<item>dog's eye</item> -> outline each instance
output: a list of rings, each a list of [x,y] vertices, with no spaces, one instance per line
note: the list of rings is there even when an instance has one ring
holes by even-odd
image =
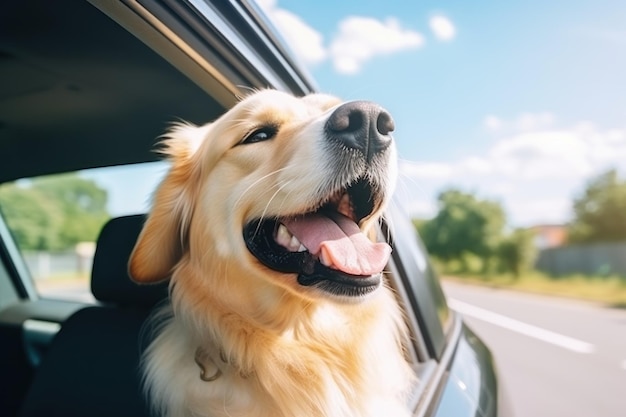
[[[247,136],[241,143],[244,144],[248,144],[260,142],[268,140],[273,138],[276,134],[278,130],[277,126],[265,126],[255,130]]]

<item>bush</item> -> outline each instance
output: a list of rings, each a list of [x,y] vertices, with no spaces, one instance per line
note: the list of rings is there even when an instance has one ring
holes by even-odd
[[[524,272],[531,270],[534,264],[537,254],[537,250],[534,244],[534,234],[531,230],[517,229],[500,243],[497,251],[497,255],[500,265],[500,271],[505,272],[511,272],[517,279]]]

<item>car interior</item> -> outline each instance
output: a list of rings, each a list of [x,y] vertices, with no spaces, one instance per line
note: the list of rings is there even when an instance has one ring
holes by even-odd
[[[207,94],[159,55],[93,5],[80,1],[13,0],[3,3],[0,15],[0,78],[5,81],[0,84],[0,155],[15,155],[19,157],[3,158],[0,173],[0,182],[57,172],[70,171],[92,167],[143,162],[158,159],[153,146],[169,123],[184,120],[194,123],[204,123],[217,117],[227,108]]]
[[[201,125],[218,117],[248,91],[271,86],[300,96],[317,89],[272,34],[268,23],[258,14],[252,1],[105,0],[7,0],[0,5],[0,123],[0,186],[42,176],[104,167],[133,166],[161,159],[158,151],[159,137],[171,124],[182,120]],[[93,302],[51,299],[38,293],[21,253],[3,217],[0,209],[0,416],[147,416],[152,414],[141,391],[140,354],[152,336],[144,323],[150,312],[167,298],[167,282],[139,287],[128,278],[127,260],[145,220],[143,212],[112,218],[102,229],[96,243],[90,282]],[[421,379],[435,387],[446,378],[456,339],[462,334],[460,321],[446,308],[445,299],[421,247],[416,246],[412,225],[399,224],[395,240],[404,247],[395,251],[388,276],[397,275],[396,291],[407,307],[407,321],[412,337],[408,353]],[[429,389],[424,382],[413,393],[412,404],[428,411],[428,403],[442,394],[440,389]],[[411,262],[400,262],[400,255]]]
[[[215,99],[114,20],[88,2],[32,0],[3,2],[0,17],[0,124],[0,183],[52,173],[158,160],[155,144],[168,123],[181,119],[196,123],[204,123],[220,115],[226,107],[224,98]],[[20,281],[13,279],[15,286],[27,296],[0,311],[0,416],[87,416],[141,416],[149,413],[139,387],[138,365],[141,346],[137,342],[143,322],[152,306],[167,295],[167,284],[139,288],[127,278],[127,260],[143,222],[143,215],[116,218],[105,226],[98,240],[92,274],[92,292],[99,304],[86,307],[79,303],[39,299]],[[9,239],[2,238],[0,274],[15,278],[22,265],[16,265]],[[1,298],[10,298],[13,288],[0,288]]]

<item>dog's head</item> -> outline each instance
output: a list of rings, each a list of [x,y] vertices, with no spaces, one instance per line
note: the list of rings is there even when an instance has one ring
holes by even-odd
[[[380,287],[382,271],[389,257],[390,247],[384,243],[374,243],[369,235],[382,212],[395,184],[396,164],[395,148],[390,133],[395,129],[390,114],[374,103],[361,101],[342,103],[336,98],[324,95],[312,95],[300,98],[267,89],[247,97],[215,122],[199,127],[184,125],[173,128],[164,144],[173,165],[154,196],[153,207],[131,257],[130,274],[136,281],[145,283],[163,280],[182,267],[193,269],[195,278],[210,281],[210,277],[219,276],[228,281],[239,280],[241,286],[260,291],[269,287],[279,287],[307,299],[322,296],[342,300],[354,300]],[[175,280],[188,279],[175,273]]]

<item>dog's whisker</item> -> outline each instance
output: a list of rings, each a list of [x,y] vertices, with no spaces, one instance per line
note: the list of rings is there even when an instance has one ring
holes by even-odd
[[[403,187],[406,191],[406,195],[409,195],[408,188],[406,181],[408,181],[414,186],[418,189],[418,191],[426,195],[426,191],[422,184],[413,177],[407,172],[400,172],[398,176],[398,184]],[[413,161],[408,160],[404,159],[400,159],[400,162],[403,162],[404,164],[416,166],[417,164]]]
[[[284,188],[285,187],[291,183],[291,180],[283,184],[280,184],[278,188],[274,193],[265,206],[263,212],[260,217],[257,227],[254,234],[255,236],[259,231],[260,227],[270,206],[274,199]]]
[[[420,165],[414,161],[406,159],[400,158],[399,157],[398,161],[400,164],[399,175],[401,176],[405,176],[410,177],[410,175],[408,172],[404,172],[402,168],[402,165],[407,166],[417,167]]]
[[[261,182],[266,180],[272,176],[278,174],[283,171],[288,169],[293,168],[293,165],[289,165],[284,167],[277,169],[263,176],[256,180],[245,189],[240,195],[233,205],[233,209],[236,209],[245,195],[253,188]]]
[[[292,190],[288,191],[284,198],[279,207],[279,211],[283,212],[282,211],[283,206],[286,201],[289,201],[289,196],[290,198],[291,194],[294,190],[293,188]],[[286,185],[288,185],[287,183]]]

